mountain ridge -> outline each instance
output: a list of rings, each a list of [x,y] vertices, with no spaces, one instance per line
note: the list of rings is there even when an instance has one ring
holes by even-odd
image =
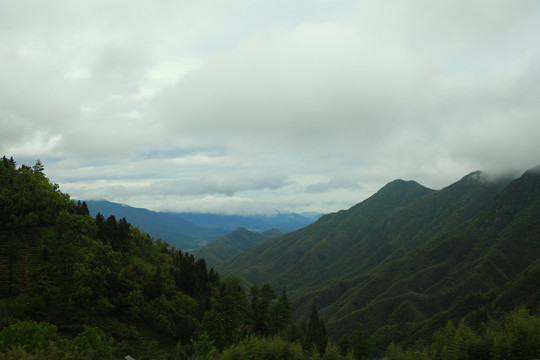
[[[384,347],[385,331],[397,334],[392,324],[408,323],[416,324],[412,331],[420,331],[422,323],[430,332],[434,327],[434,316],[440,316],[442,310],[456,308],[455,313],[462,313],[460,302],[465,301],[467,293],[487,292],[499,289],[524,270],[538,255],[534,243],[540,236],[531,219],[540,214],[536,194],[540,186],[540,177],[536,171],[526,171],[518,180],[507,176],[492,178],[476,170],[441,190],[428,189],[414,182],[392,181],[371,197],[349,209],[326,215],[306,228],[255,245],[217,268],[223,274],[236,273],[255,283],[269,282],[276,286],[286,286],[290,291],[296,307],[296,316],[302,316],[311,301],[315,301],[327,321],[329,331],[338,336],[351,330],[350,324],[361,323],[370,331],[375,332],[378,344]],[[496,233],[508,225],[507,234],[514,234],[522,227],[532,242],[531,254],[520,261],[514,253],[521,251],[511,246],[504,234]],[[499,239],[504,246],[493,246],[489,239]],[[406,333],[395,338],[407,338]]]

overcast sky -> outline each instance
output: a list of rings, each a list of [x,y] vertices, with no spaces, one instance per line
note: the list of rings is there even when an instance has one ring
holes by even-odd
[[[0,155],[13,156],[18,163],[32,165],[38,157],[44,162],[46,175],[75,199],[102,199],[158,210],[251,213],[319,211],[328,213],[353,206],[395,178],[412,179],[437,190],[478,169],[488,171],[523,170],[540,164],[540,1],[512,0],[407,0],[359,1],[335,0],[213,0],[79,0],[0,0]]]

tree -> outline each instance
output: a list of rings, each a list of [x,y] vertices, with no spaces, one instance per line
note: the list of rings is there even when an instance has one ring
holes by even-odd
[[[269,330],[270,334],[276,334],[284,330],[289,323],[292,309],[291,304],[288,298],[287,291],[285,288],[283,288],[279,297],[278,300],[271,305],[269,311]]]
[[[44,175],[44,165],[38,158],[35,164],[32,168],[33,172],[37,174]]]
[[[75,212],[76,214],[81,215],[90,215],[90,212],[87,205],[85,201],[82,201],[78,200],[76,205]]]
[[[94,359],[113,359],[113,346],[114,342],[113,339],[105,334],[100,330],[96,328],[84,326],[84,330],[75,337],[69,344],[77,353],[92,354]]]
[[[214,341],[210,339],[207,333],[203,332],[196,341],[191,340],[193,346],[194,354],[194,359],[206,360],[214,359],[213,358],[216,352],[216,349],[214,345]]]
[[[308,351],[312,351],[314,347],[321,355],[324,354],[328,341],[325,324],[323,319],[319,318],[317,309],[314,301],[312,304],[310,317],[303,345],[304,350]]]
[[[262,335],[269,335],[270,313],[270,307],[273,301],[276,297],[276,295],[270,284],[266,283],[259,289],[255,284],[250,288],[251,302],[251,307],[253,311],[253,330],[255,334]]]
[[[228,339],[232,334],[232,330],[231,332],[227,331],[227,326],[226,321],[221,313],[215,309],[211,309],[205,312],[203,316],[203,320],[201,325],[204,332],[206,332],[211,340],[213,341],[217,349],[221,351],[225,348],[228,343]]]

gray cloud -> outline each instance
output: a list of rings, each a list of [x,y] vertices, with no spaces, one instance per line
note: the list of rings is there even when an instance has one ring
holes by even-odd
[[[355,204],[394,178],[414,179],[431,188],[440,188],[476,169],[500,172],[506,169],[523,170],[538,164],[540,125],[540,42],[540,5],[533,0],[516,2],[511,0],[434,2],[429,0],[365,2],[351,1],[278,1],[266,4],[242,0],[234,0],[221,5],[212,1],[86,1],[74,2],[55,0],[44,3],[8,0],[0,2],[0,151],[16,158],[45,160],[47,175],[74,196],[106,198],[152,208],[248,212],[283,210],[332,211]]]
[[[332,189],[346,189],[353,190],[362,189],[358,179],[339,179],[334,177],[329,180],[312,184],[306,187],[306,191],[309,193],[322,193],[327,192]]]
[[[152,190],[148,189],[150,191],[165,194],[176,194],[181,196],[192,195],[223,195],[232,196],[239,192],[263,190],[266,189],[271,190],[275,190],[283,187],[287,184],[286,179],[270,175],[266,176],[256,175],[255,177],[248,174],[221,174],[200,178],[186,179],[170,181],[162,181],[151,185]]]

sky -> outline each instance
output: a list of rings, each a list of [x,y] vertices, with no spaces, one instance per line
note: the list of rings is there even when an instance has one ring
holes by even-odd
[[[128,0],[0,0],[0,155],[13,156],[18,164],[33,165],[38,158],[43,162],[47,176],[75,199],[103,199],[159,211],[184,211],[235,214],[269,214],[277,212],[335,212],[364,200],[393,179],[415,180],[425,186],[440,190],[476,169],[495,174],[505,171],[522,171],[540,164],[540,2],[536,0],[381,0],[377,1],[321,0]]]

